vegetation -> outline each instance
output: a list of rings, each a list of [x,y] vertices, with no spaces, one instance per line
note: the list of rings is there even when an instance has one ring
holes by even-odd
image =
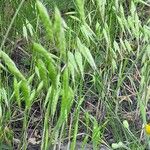
[[[150,5],[148,1],[136,0],[64,0],[63,2],[60,0],[42,0],[5,0],[0,2],[0,106],[0,149],[39,149],[43,150],[54,149],[60,149],[63,145],[67,145],[70,150],[78,149],[76,146],[79,140],[83,149],[87,149],[84,146],[88,144],[92,146],[94,150],[100,149],[100,147],[105,147],[105,149],[124,149],[131,150],[135,149],[140,150],[150,149],[150,141],[149,137],[150,127],[149,123],[150,119],[149,114],[150,105],[149,101],[150,97],[150,73],[149,69],[150,65]]]

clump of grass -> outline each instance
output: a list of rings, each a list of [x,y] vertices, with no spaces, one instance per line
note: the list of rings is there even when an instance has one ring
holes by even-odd
[[[53,147],[54,149],[59,148],[66,142],[69,149],[75,149],[79,140],[82,145],[82,149],[87,143],[92,145],[95,150],[104,145],[109,149],[144,149],[149,146],[149,136],[145,133],[144,126],[148,123],[147,114],[149,110],[149,47],[150,30],[149,27],[149,19],[142,20],[144,13],[150,5],[142,1],[126,1],[111,0],[107,1],[99,0],[78,0],[74,1],[74,9],[70,12],[65,12],[54,5],[53,13],[49,15],[49,10],[44,6],[52,3],[50,2],[43,3],[39,0],[32,2],[30,6],[22,0],[20,4],[16,1],[12,2],[9,9],[13,9],[17,6],[17,10],[14,14],[6,33],[2,32],[5,28],[4,23],[6,21],[1,11],[0,17],[1,21],[0,26],[1,35],[0,58],[0,142],[0,147],[13,147],[17,149],[26,149],[34,143],[43,150]],[[30,67],[25,74],[17,68],[17,64],[11,59],[11,50],[8,41],[15,40],[14,35],[25,38],[28,44],[27,46],[30,52],[23,48],[20,49],[27,53],[32,59],[30,63]],[[36,129],[39,133],[38,138],[38,142],[36,142],[34,133]],[[31,11],[31,17],[25,10],[24,4],[29,7],[26,8]],[[19,134],[16,133],[16,125],[18,126]],[[17,22],[21,17],[22,23]]]

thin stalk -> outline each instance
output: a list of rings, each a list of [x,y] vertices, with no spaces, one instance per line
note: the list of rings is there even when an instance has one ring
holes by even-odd
[[[22,6],[25,1],[26,0],[22,0],[17,9],[14,15],[8,28],[3,40],[0,47],[0,49],[1,51],[3,47],[7,38],[9,33],[16,18]]]

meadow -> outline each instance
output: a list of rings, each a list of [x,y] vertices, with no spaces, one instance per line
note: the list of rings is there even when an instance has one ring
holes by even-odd
[[[4,0],[0,2],[0,150],[58,150],[62,149],[75,150],[87,149],[100,150],[150,150],[150,67],[150,0],[47,0]]]

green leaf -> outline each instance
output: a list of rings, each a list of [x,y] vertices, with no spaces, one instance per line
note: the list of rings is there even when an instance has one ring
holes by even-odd
[[[77,46],[79,50],[86,59],[93,69],[94,70],[98,69],[97,68],[93,58],[90,51],[86,46],[82,44],[79,38],[77,38]]]
[[[44,84],[43,85],[43,81],[41,81],[38,86],[36,92],[38,96],[39,94],[42,89]]]
[[[54,117],[55,114],[58,101],[60,92],[60,89],[58,89],[54,91],[54,95],[51,103],[51,115]]]
[[[86,22],[85,21],[86,16],[85,18],[84,6],[85,0],[76,0],[76,4],[78,9],[79,15],[80,13],[80,17],[82,21],[82,22]]]
[[[51,59],[51,55],[48,53],[49,52],[45,50],[44,47],[43,48],[40,44],[36,43],[33,43],[33,49],[46,59],[47,65],[47,69],[49,73],[50,78],[53,85],[56,86],[56,80],[57,74],[56,69],[53,63],[54,62],[52,58]]]
[[[0,89],[1,90],[1,94],[2,98],[4,101],[7,107],[9,107],[9,103],[7,95],[7,91],[3,88]]]
[[[69,50],[68,53],[68,57],[69,63],[71,63],[75,70],[78,72],[77,64],[76,63],[75,58],[73,54],[73,52],[72,54]]]
[[[30,97],[29,98],[30,103],[32,103],[36,95],[36,93],[35,88],[31,93]]]
[[[50,21],[49,15],[46,9],[42,3],[38,0],[37,0],[36,5],[37,3],[37,7],[39,11],[40,18],[46,30],[47,35],[50,40],[50,42],[53,38],[53,32],[51,20]]]
[[[61,59],[64,59],[62,60],[66,61],[66,54],[67,56],[66,51],[66,42],[64,28],[65,21],[61,18],[61,16],[60,12],[56,6],[55,11],[55,17],[54,26],[54,30],[55,36],[56,46],[58,49],[59,50]]]
[[[75,59],[81,73],[83,80],[84,78],[84,69],[83,65],[82,56],[80,52],[76,51],[75,52]]]
[[[95,34],[87,23],[83,23],[85,24],[81,25],[81,31],[86,39],[88,43],[89,45],[90,43],[90,38],[95,44],[95,39],[96,35]]]
[[[1,50],[0,51],[0,58],[2,58],[2,59],[5,63],[12,74],[15,74],[13,75],[21,79],[22,80],[26,80],[24,76],[22,74],[18,69],[15,64],[7,54]]]
[[[71,74],[73,83],[75,83],[75,71],[74,67],[70,62],[68,65],[69,70]]]
[[[50,97],[52,89],[51,85],[47,90],[46,98],[45,99],[44,103],[44,107],[45,109],[47,104],[50,100]]]
[[[31,91],[30,86],[29,86],[27,81],[22,81],[21,84],[21,88],[23,95],[24,100],[26,105],[26,108],[29,108],[31,106],[30,95]]]
[[[48,72],[44,62],[43,63],[42,59],[38,59],[38,65],[37,63],[38,67],[41,80],[42,79],[44,83],[45,88],[48,88],[48,82],[49,84],[48,79]]]
[[[18,83],[16,78],[14,78],[14,91],[15,97],[19,107],[21,107],[21,103],[20,92],[20,83]]]

